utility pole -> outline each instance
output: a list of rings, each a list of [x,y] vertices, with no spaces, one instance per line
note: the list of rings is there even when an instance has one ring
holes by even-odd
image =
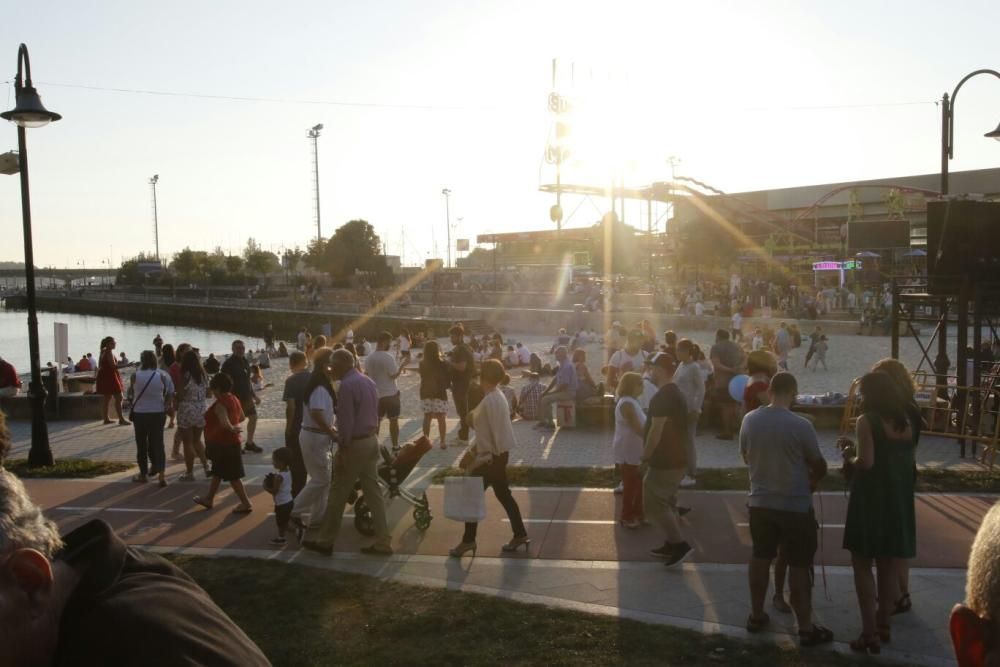
[[[154,218],[154,229],[155,257],[158,262],[160,258],[158,236],[158,213],[156,187],[158,182],[158,175],[153,175],[149,180],[149,182],[152,187],[153,210]]]
[[[451,189],[445,188],[441,190],[445,198],[446,204],[446,217],[447,239],[447,260],[446,267],[451,267],[451,236],[450,213],[450,199]]]
[[[310,129],[307,134],[308,138],[312,139],[313,145],[314,169],[315,209],[317,232],[317,242],[322,242],[320,203],[319,171],[318,166],[318,139],[323,128],[323,124],[317,124]]]

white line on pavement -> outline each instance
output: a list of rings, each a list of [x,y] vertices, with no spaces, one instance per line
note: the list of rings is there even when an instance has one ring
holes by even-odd
[[[825,523],[820,525],[825,528],[845,528],[845,524]],[[738,527],[749,527],[750,524],[745,522],[741,522],[734,524]]]
[[[109,512],[144,513],[173,513],[175,510],[163,509],[131,508],[105,507],[89,507],[67,506],[58,506],[51,509],[58,511],[75,511],[98,512],[104,511]]]
[[[582,520],[556,519],[526,518],[521,520],[525,523],[543,523],[566,524],[600,525],[612,525],[618,522],[614,520]],[[509,522],[509,519],[503,517],[502,522]]]

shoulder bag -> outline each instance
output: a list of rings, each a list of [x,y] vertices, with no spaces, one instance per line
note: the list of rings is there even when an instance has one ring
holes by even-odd
[[[129,421],[134,421],[134,410],[135,406],[139,401],[142,397],[152,380],[155,375],[159,374],[159,370],[155,370],[150,376],[137,397],[132,401],[132,405],[129,411]]]

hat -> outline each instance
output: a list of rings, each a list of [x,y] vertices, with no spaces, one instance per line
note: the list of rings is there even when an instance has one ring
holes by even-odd
[[[659,366],[665,369],[672,370],[677,367],[677,362],[674,356],[667,352],[658,352],[648,359],[648,363],[653,366]]]
[[[539,378],[541,374],[528,370],[530,371],[523,371],[522,373],[522,377],[525,378]]]

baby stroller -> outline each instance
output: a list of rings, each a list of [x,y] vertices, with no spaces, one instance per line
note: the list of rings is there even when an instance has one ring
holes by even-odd
[[[418,497],[400,486],[418,462],[433,447],[427,436],[421,436],[416,442],[407,444],[392,454],[384,447],[380,448],[383,461],[378,467],[378,481],[386,500],[402,497],[405,501],[414,506],[413,515],[416,528],[424,532],[430,525],[432,518],[426,493],[423,493]],[[370,537],[375,534],[373,514],[360,490],[360,482],[355,482],[355,491],[347,501],[354,506],[354,524],[357,532]]]

